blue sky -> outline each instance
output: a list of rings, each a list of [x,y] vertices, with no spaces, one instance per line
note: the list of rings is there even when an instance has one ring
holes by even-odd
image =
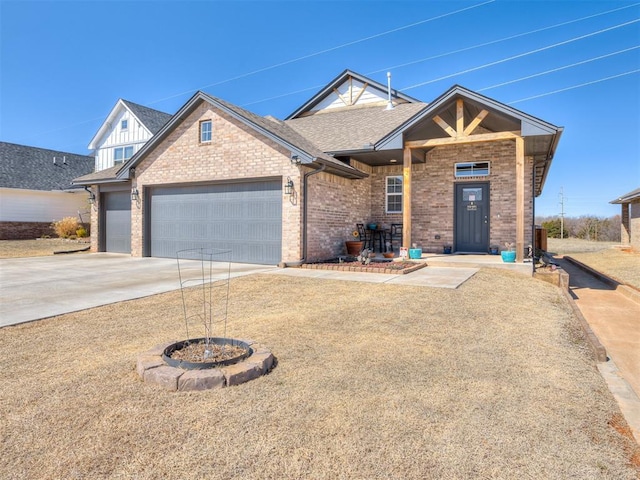
[[[607,202],[640,186],[640,2],[614,1],[518,1],[496,0],[458,1],[135,1],[0,1],[0,140],[78,153],[88,153],[87,145],[119,97],[173,114],[198,88],[262,115],[285,117],[346,68],[386,84],[386,71],[391,71],[393,87],[428,103],[457,83],[565,129],[542,195],[535,201],[538,215],[559,214],[559,192],[563,189],[566,215],[615,215],[620,209]]]

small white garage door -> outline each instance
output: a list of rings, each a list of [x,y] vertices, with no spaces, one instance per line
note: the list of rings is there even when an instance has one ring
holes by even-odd
[[[150,255],[154,257],[175,257],[178,250],[204,247],[231,250],[231,261],[237,262],[275,265],[281,261],[282,243],[282,201],[281,180],[255,182],[173,187],[156,187],[151,190],[148,224],[150,228],[147,243]]]

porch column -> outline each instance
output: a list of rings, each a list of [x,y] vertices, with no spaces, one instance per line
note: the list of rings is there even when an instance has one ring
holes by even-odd
[[[519,136],[515,139],[516,145],[516,262],[523,262],[524,250],[524,202],[525,176],[524,141],[523,137]]]
[[[411,180],[412,158],[412,153],[410,148],[406,147],[405,146],[403,156],[403,234],[402,246],[409,249],[411,245]]]

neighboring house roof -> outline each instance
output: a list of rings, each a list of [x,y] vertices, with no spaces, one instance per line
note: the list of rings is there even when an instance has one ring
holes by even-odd
[[[72,185],[72,180],[81,175],[85,175],[93,171],[95,162],[94,157],[77,154],[21,145],[4,142],[0,142],[0,187],[44,191],[56,191],[77,188]]]
[[[640,188],[638,188],[621,196],[609,202],[609,203],[614,204],[622,204],[631,203],[637,200],[640,200]]]
[[[172,115],[167,113],[137,104],[123,99],[122,101],[130,110],[139,121],[149,130],[151,134],[155,134],[171,119]]]
[[[102,139],[111,129],[116,118],[123,109],[127,109],[140,123],[143,127],[147,129],[151,135],[157,133],[168,120],[172,117],[170,114],[149,108],[123,99],[119,99],[89,144],[88,148],[92,150],[96,149],[99,145]]]

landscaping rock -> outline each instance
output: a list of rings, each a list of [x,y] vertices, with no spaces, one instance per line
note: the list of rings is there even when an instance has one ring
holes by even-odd
[[[187,371],[178,379],[178,391],[199,391],[217,388],[224,388],[226,384],[224,373],[219,369],[206,369],[204,370],[193,370]]]
[[[165,365],[150,369],[144,372],[144,381],[147,382],[156,384],[170,391],[176,391],[178,388],[178,379],[186,371]]]
[[[257,378],[262,375],[262,369],[260,365],[246,361],[233,365],[227,366],[222,369],[228,386],[238,385]]]

